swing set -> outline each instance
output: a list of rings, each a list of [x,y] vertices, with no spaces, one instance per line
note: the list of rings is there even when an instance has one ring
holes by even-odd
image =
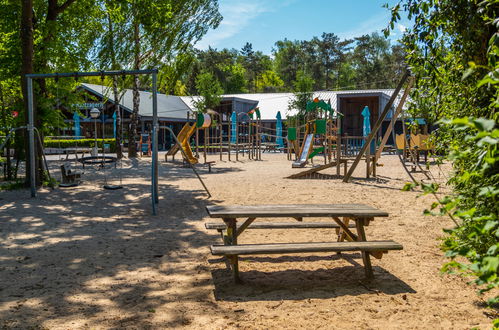
[[[151,194],[152,212],[155,216],[158,202],[159,202],[158,191],[158,150],[157,133],[159,129],[157,111],[157,79],[158,69],[149,69],[147,70],[97,71],[93,72],[47,73],[49,74],[25,74],[26,81],[28,102],[28,124],[26,128],[28,132],[28,144],[30,191],[32,197],[36,197],[37,193],[36,178],[36,168],[37,148],[43,149],[40,140],[39,142],[40,146],[36,146],[35,133],[38,131],[34,125],[34,105],[33,80],[42,79],[56,79],[70,77],[77,79],[81,77],[99,76],[103,79],[105,76],[148,75],[152,75],[152,100],[153,126],[151,144],[152,144],[151,189]],[[105,182],[104,189],[120,189],[119,186],[109,185]]]

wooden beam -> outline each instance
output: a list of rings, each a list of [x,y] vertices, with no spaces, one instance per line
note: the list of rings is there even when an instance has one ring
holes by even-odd
[[[349,237],[354,241],[357,241],[358,239],[357,235],[356,235],[350,231],[347,224],[345,224],[342,220],[337,217],[333,217],[333,219],[342,229],[342,233]],[[342,237],[343,239],[343,236]]]
[[[396,242],[389,240],[385,241],[367,241],[345,242],[318,242],[296,243],[283,243],[261,244],[220,245],[213,245],[209,247],[213,255],[225,255],[229,256],[244,255],[269,254],[303,253],[322,252],[333,252],[362,251],[369,257],[369,252],[376,251],[402,250],[403,246]]]
[[[251,217],[247,219],[242,225],[238,227],[236,233],[236,237],[238,237],[253,221],[257,218]]]
[[[407,85],[404,91],[404,93],[393,115],[390,123],[379,147],[376,153],[376,159],[377,161],[380,157],[384,147],[385,146],[388,139],[391,134],[391,132],[394,127],[396,121],[402,110],[411,88],[412,88],[414,81],[415,80],[411,77],[409,80]]]
[[[348,182],[361,159],[366,152],[367,148],[370,147],[371,142],[374,138],[381,127],[383,122],[401,89],[404,84],[410,75],[410,71],[406,71],[385,107],[381,115],[380,115],[371,132],[368,136],[364,144],[345,177],[344,176],[343,182]]]

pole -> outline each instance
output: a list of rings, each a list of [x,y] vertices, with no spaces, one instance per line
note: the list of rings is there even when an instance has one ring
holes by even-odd
[[[35,157],[34,124],[34,113],[33,92],[32,79],[27,76],[28,108],[28,122],[29,146],[30,172],[30,183],[31,197],[36,197],[36,176]]]
[[[153,137],[152,135],[153,150],[152,161],[153,175],[154,181],[153,179],[154,200],[153,202],[157,204],[159,201],[158,176],[158,130],[159,128],[157,110],[157,72],[152,73],[152,87],[153,109]]]

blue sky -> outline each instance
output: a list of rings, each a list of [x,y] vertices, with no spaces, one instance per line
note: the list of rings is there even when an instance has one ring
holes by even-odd
[[[266,54],[270,54],[274,43],[285,38],[292,40],[307,40],[315,36],[320,36],[324,32],[333,32],[341,38],[351,38],[376,31],[380,31],[387,26],[390,15],[389,11],[381,6],[386,2],[393,4],[394,0],[235,0],[219,0],[220,11],[224,18],[217,30],[211,30],[195,47],[206,50],[210,46],[217,49],[228,48],[241,49],[246,42],[253,43],[253,50],[261,50]],[[394,41],[399,37],[407,24],[407,20],[403,20],[402,24],[398,24],[394,33],[390,38]]]

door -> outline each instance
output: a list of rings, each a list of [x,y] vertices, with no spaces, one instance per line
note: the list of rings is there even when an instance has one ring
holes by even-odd
[[[342,122],[342,134],[347,134],[350,136],[363,136],[363,117],[361,113],[365,106],[368,106],[371,114],[370,118],[371,128],[372,128],[378,117],[379,113],[379,98],[376,96],[372,96],[368,97],[340,97],[340,111],[344,116]]]

